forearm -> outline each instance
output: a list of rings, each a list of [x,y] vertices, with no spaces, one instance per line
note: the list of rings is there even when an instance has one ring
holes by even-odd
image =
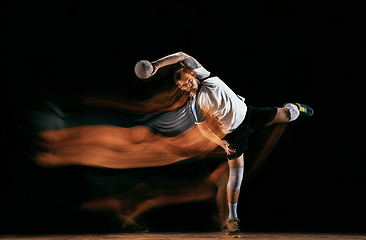
[[[160,68],[170,65],[175,64],[179,62],[183,61],[189,57],[188,55],[182,52],[177,52],[179,53],[172,54],[164,57],[155,61],[151,62],[155,67]]]
[[[206,122],[199,124],[197,124],[197,126],[201,133],[204,137],[212,142],[220,146],[224,145],[222,143],[222,141],[208,126]]]
[[[209,128],[207,123],[205,122],[202,123],[197,125],[198,127],[198,128],[204,137],[212,142],[213,142],[223,148],[224,150],[228,155],[229,156],[235,153],[235,149],[233,149],[227,141],[223,140],[222,140]]]
[[[177,53],[169,55],[155,61],[151,62],[156,69],[157,69],[180,62],[186,67],[189,69],[195,69],[201,67],[200,63],[195,59],[192,57],[188,55],[183,52],[177,52]]]

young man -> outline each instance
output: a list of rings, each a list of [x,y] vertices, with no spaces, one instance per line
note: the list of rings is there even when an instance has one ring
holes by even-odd
[[[227,193],[229,212],[227,223],[228,227],[228,234],[232,236],[240,236],[240,231],[238,226],[237,207],[241,184],[244,172],[244,159],[243,154],[247,149],[247,145],[250,133],[258,129],[262,126],[293,121],[300,115],[309,116],[313,115],[313,110],[309,107],[303,104],[298,103],[294,104],[290,103],[286,104],[281,108],[257,108],[246,105],[243,98],[233,92],[224,82],[201,66],[201,64],[194,58],[182,52],[178,52],[167,56],[153,62],[153,71],[150,76],[154,75],[159,68],[179,62],[184,66],[175,73],[174,79],[179,88],[190,93],[190,103],[191,109],[195,117],[197,125],[203,136],[221,146],[226,152],[228,156],[229,174],[229,178],[227,186]],[[226,134],[225,138],[222,140],[210,130],[207,124],[201,116],[207,114],[216,118],[222,131]]]

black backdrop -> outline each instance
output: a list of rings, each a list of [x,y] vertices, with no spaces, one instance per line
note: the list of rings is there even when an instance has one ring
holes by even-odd
[[[54,209],[41,199],[45,194],[42,189],[30,190],[33,174],[26,175],[34,168],[28,167],[23,155],[23,149],[15,134],[16,125],[22,121],[24,108],[31,106],[36,106],[41,89],[46,88],[61,94],[74,94],[120,88],[138,89],[152,87],[139,81],[134,75],[133,66],[140,59],[154,60],[177,51],[183,51],[195,57],[209,70],[214,72],[239,94],[245,97],[247,104],[260,107],[271,106],[280,106],[286,102],[302,102],[314,108],[316,114],[310,118],[302,118],[292,124],[290,137],[286,138],[281,152],[276,153],[262,172],[243,191],[239,208],[243,230],[260,231],[306,231],[365,232],[365,179],[366,165],[363,117],[364,113],[362,77],[364,66],[362,47],[364,40],[362,30],[356,27],[362,19],[362,4],[329,2],[313,3],[306,1],[266,0],[253,2],[173,1],[168,2],[140,1],[35,1],[27,2],[9,1],[3,4],[3,17],[1,59],[1,124],[2,128],[1,149],[1,233],[50,232],[109,231],[108,227],[94,228],[102,224],[101,218],[93,216],[81,216],[65,210]],[[45,219],[54,215],[53,222],[65,223],[64,227],[51,227]],[[103,219],[105,225],[113,224],[107,215]],[[74,220],[67,224],[61,218]],[[79,221],[86,221],[82,228]]]

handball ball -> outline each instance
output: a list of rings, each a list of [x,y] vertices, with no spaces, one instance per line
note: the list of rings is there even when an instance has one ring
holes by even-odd
[[[151,63],[149,61],[145,60],[142,60],[138,62],[137,63],[135,66],[135,74],[136,74],[138,78],[143,79],[147,79],[153,71],[153,67]]]

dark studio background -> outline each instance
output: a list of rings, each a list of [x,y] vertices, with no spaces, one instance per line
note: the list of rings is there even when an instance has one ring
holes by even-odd
[[[362,4],[351,3],[265,0],[248,2],[180,1],[159,2],[151,1],[28,1],[8,1],[2,4],[3,15],[1,58],[1,113],[0,212],[0,233],[104,232],[118,229],[112,217],[108,215],[84,214],[47,200],[47,191],[52,189],[52,181],[47,180],[54,173],[69,178],[58,192],[60,196],[73,196],[77,199],[83,192],[83,179],[79,179],[77,168],[49,170],[40,169],[28,163],[24,155],[24,147],[16,133],[16,126],[22,122],[24,108],[37,106],[42,87],[59,94],[79,94],[120,88],[129,90],[130,95],[141,99],[160,87],[150,83],[143,83],[135,77],[133,69],[137,60],[146,59],[152,61],[171,53],[183,51],[198,59],[205,68],[215,73],[237,93],[245,97],[248,105],[261,107],[280,106],[287,102],[302,102],[314,108],[315,114],[310,118],[302,118],[290,124],[278,150],[259,174],[242,188],[239,211],[243,231],[365,232],[366,199],[364,194],[366,181],[365,130],[363,119],[363,87],[361,81],[365,62],[361,61],[364,30],[357,27],[362,19]],[[203,214],[208,211],[204,206],[195,205]],[[68,191],[67,184],[74,186]],[[198,210],[192,214],[200,215]]]

